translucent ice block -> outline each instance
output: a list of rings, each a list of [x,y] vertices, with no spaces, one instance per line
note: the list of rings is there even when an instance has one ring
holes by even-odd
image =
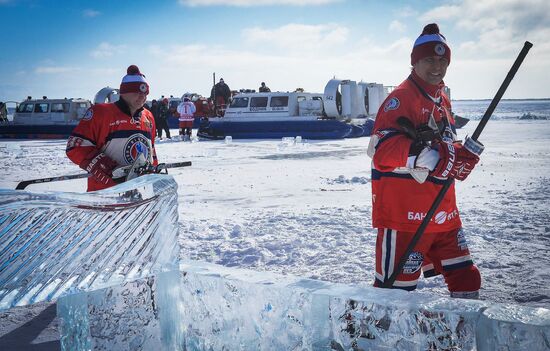
[[[179,270],[160,273],[154,276],[94,291],[61,297],[58,301],[58,313],[61,319],[61,342],[63,350],[148,350],[154,348],[160,350],[539,350],[549,349],[550,311],[546,309],[499,305],[484,301],[451,299],[424,293],[351,286],[261,272],[228,268],[200,262],[183,262]]]
[[[0,189],[0,309],[52,300],[70,291],[89,290],[151,275],[165,267],[174,268],[178,251],[178,238],[177,184],[170,175],[151,175],[138,178],[109,189],[88,193],[70,193],[56,192],[38,193]]]

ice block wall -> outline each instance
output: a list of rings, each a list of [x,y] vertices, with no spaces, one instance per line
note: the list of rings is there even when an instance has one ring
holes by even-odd
[[[91,290],[154,274],[164,267],[174,269],[179,249],[177,245],[178,235],[177,184],[170,175],[151,175],[141,177],[109,189],[84,194],[60,192],[38,193],[0,189],[0,309],[54,299],[70,291]]]
[[[424,293],[351,286],[261,272],[233,269],[200,262],[184,262],[177,271],[165,272],[149,277],[93,291],[66,296],[58,299],[58,314],[61,319],[61,344],[63,350],[262,350],[522,350],[548,350],[550,337],[550,309],[493,304],[485,301],[451,299]]]

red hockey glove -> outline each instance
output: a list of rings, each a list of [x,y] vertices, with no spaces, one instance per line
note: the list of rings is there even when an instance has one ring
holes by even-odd
[[[451,176],[456,179],[461,181],[465,180],[474,168],[479,161],[479,155],[483,152],[484,148],[483,144],[472,139],[467,137],[465,141],[464,145],[458,143],[454,143],[457,154],[457,158]]]
[[[466,144],[470,146],[465,148],[460,142],[450,143],[439,140],[437,143],[440,159],[436,167],[431,173],[432,176],[440,178],[448,178],[450,177],[461,181],[465,180],[479,161],[479,155],[483,150],[483,145],[468,138],[467,137]]]
[[[438,178],[446,178],[450,177],[455,165],[457,157],[457,151],[454,144],[442,141],[433,141],[431,146],[438,150],[439,154],[439,161],[433,170],[430,174],[431,175]]]
[[[106,185],[111,186],[117,185],[112,178],[112,171],[117,165],[117,163],[102,152],[94,154],[93,153],[80,164],[80,167],[89,172],[94,179],[99,182]]]

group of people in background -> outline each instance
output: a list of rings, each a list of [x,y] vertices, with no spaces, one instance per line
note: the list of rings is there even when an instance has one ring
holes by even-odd
[[[157,128],[157,138],[163,139],[163,130],[167,138],[171,140],[169,118],[178,119],[178,124],[179,134],[183,140],[187,140],[191,138],[192,129],[193,123],[195,118],[206,118],[216,116],[214,107],[211,100],[194,94],[184,94],[179,101],[173,97],[169,98],[162,96],[159,100],[153,99],[150,104],[146,103],[145,108],[151,111],[155,120]]]
[[[169,102],[168,98],[163,98],[160,102],[154,99],[152,100],[151,105],[147,108],[152,112],[156,125],[158,139],[162,139],[162,132],[165,131],[167,139],[171,139],[170,130],[168,125],[169,107],[168,108]]]
[[[151,111],[154,117],[157,129],[157,137],[162,140],[164,131],[167,138],[171,139],[169,124],[168,122],[169,118],[177,118],[178,122],[179,134],[183,140],[188,140],[191,138],[194,119],[198,117],[202,118],[215,117],[213,116],[222,117],[227,107],[231,102],[231,98],[237,92],[233,92],[225,82],[223,78],[220,78],[219,82],[214,85],[211,91],[211,96],[208,98],[193,94],[184,94],[177,104],[172,103],[177,100],[172,97],[170,99],[163,96],[158,100],[153,99],[150,104],[146,103],[145,108]],[[266,82],[262,82],[258,92],[271,92],[270,88],[266,86]]]

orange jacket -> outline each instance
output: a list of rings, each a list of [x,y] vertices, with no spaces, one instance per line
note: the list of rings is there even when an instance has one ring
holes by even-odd
[[[142,108],[135,113],[134,117],[131,116],[128,106],[122,99],[114,103],[92,105],[83,118],[75,128],[68,140],[66,151],[67,155],[71,161],[80,166],[84,159],[91,153],[103,152],[121,166],[131,165],[140,153],[144,153],[145,158],[153,165],[158,164],[154,143],[154,138],[156,131],[154,119],[150,111]],[[88,191],[100,190],[106,188],[104,184],[96,182],[93,178],[88,177]]]

